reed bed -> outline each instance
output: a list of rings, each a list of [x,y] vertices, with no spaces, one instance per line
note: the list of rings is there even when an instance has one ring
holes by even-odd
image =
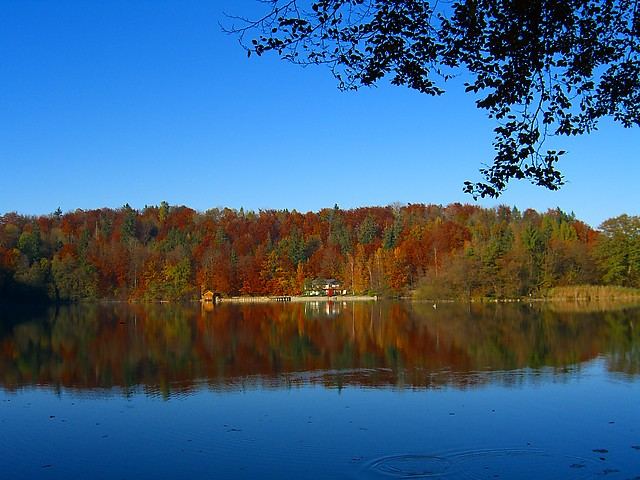
[[[640,299],[640,289],[616,286],[584,285],[578,285],[574,286],[567,286],[551,288],[545,293],[544,298],[551,300],[565,300],[580,301],[603,300],[617,300]]]

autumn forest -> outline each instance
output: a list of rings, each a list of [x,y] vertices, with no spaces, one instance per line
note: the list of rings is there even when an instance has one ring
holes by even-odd
[[[0,217],[0,301],[75,301],[97,299],[145,301],[197,299],[203,287],[227,296],[300,294],[317,278],[336,278],[350,293],[392,296],[418,295],[427,298],[509,298],[540,295],[554,287],[577,285],[611,285],[640,288],[640,218],[623,215],[606,221],[596,230],[559,208],[542,213],[503,206],[489,209],[455,203],[448,206],[415,204],[351,209],[329,208],[316,212],[262,210],[258,212],[217,208],[202,212],[165,203],[136,210],[127,205],[118,209],[78,210],[33,217],[10,212]]]

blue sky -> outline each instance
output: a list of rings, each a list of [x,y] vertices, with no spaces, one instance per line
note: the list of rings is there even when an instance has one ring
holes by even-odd
[[[384,86],[352,93],[339,92],[329,72],[322,68],[298,68],[270,56],[248,59],[234,38],[221,32],[222,11],[251,14],[260,5],[254,0],[180,1],[55,1],[0,1],[0,212],[49,213],[59,206],[65,211],[81,208],[118,207],[128,203],[137,208],[166,201],[202,210],[214,207],[314,210],[339,204],[343,208],[393,203],[475,203],[462,189],[464,180],[480,180],[478,168],[492,159],[492,121],[474,107],[473,98],[454,85],[442,98],[431,98],[403,88]],[[639,214],[640,197],[638,151],[640,129],[626,130],[605,120],[596,133],[560,143],[569,153],[560,166],[568,181],[560,192],[552,192],[520,182],[512,183],[502,198],[478,202],[484,206],[503,204],[542,210],[558,206],[597,227],[602,220],[622,213]]]

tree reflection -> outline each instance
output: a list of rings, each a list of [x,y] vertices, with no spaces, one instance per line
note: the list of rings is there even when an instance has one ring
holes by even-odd
[[[208,310],[182,305],[128,305],[122,304],[61,307],[34,313],[4,312],[0,318],[0,381],[5,389],[13,390],[29,384],[102,391],[115,388],[126,393],[141,389],[150,394],[163,396],[191,391],[205,384],[214,389],[235,389],[255,385],[277,388],[312,383],[330,387],[357,386],[407,388],[471,387],[489,383],[516,384],[543,376],[560,376],[579,370],[583,362],[603,356],[610,371],[630,376],[640,374],[640,334],[637,327],[640,309],[628,307],[610,311],[587,310],[583,306],[556,308],[521,305],[444,304],[435,309],[429,303],[350,303],[222,305]]]

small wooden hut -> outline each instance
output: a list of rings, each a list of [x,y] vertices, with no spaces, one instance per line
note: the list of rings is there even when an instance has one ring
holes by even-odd
[[[201,302],[206,303],[214,303],[216,297],[215,293],[210,290],[205,290],[201,295]]]

